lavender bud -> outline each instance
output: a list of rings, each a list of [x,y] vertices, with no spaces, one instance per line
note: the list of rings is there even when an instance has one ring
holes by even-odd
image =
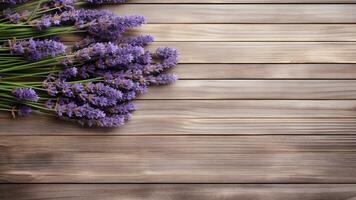
[[[132,102],[128,102],[126,103],[115,105],[115,106],[108,109],[108,113],[109,112],[113,114],[126,114],[136,110],[136,105]]]
[[[156,85],[166,85],[174,83],[178,78],[177,77],[175,74],[171,74],[167,73],[168,74],[160,74],[156,76],[153,76],[147,77],[147,82],[148,80],[149,84]]]
[[[10,42],[10,46],[11,52],[17,54],[22,55],[28,59],[33,60],[38,60],[51,56],[51,57],[55,57],[65,52],[65,47],[62,43],[52,40],[35,40],[31,39],[12,42]]]
[[[122,43],[123,43],[133,46],[140,46],[142,47],[147,45],[153,42],[154,42],[154,38],[150,35],[141,35],[139,36],[134,36],[126,38]]]
[[[17,88],[13,90],[12,93],[13,96],[20,100],[30,101],[37,102],[39,99],[39,97],[35,91],[31,88]]]
[[[178,63],[178,52],[176,49],[172,48],[171,48],[165,47],[167,48],[158,48],[156,52],[156,56],[161,60],[161,65],[166,68],[170,68],[176,66]]]
[[[63,80],[64,80],[76,77],[78,73],[78,71],[76,67],[71,67],[73,68],[68,68],[63,70],[59,72],[59,78]]]

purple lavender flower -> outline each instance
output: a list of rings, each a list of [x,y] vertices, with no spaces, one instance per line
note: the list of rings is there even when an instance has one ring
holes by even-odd
[[[148,65],[152,63],[152,54],[148,51],[146,51],[146,52],[137,58],[137,63],[144,65]]]
[[[111,86],[117,89],[119,89],[132,90],[134,86],[134,82],[130,79],[122,78],[115,78],[113,79],[106,79],[105,82]]]
[[[58,102],[54,99],[50,99],[45,102],[45,107],[49,109],[54,109],[57,103]]]
[[[78,105],[74,102],[70,102],[66,103],[58,103],[55,108],[55,110],[59,117],[67,117],[73,119],[79,119],[77,120],[84,119],[98,119],[106,117],[106,115],[102,110],[93,108],[93,107],[88,104],[80,105]]]
[[[65,11],[59,14],[51,15],[43,15],[41,19],[37,20],[36,23],[37,27],[41,30],[49,27],[55,25],[67,25],[71,26],[75,25],[77,29],[85,30],[93,37],[97,40],[104,41],[116,41],[120,39],[125,31],[129,28],[134,28],[146,23],[146,19],[142,16],[119,16],[111,12],[107,11],[100,10],[80,9],[76,10],[72,8],[71,10]],[[92,2],[100,2],[100,0],[96,0]]]
[[[85,79],[91,77],[95,72],[96,66],[93,64],[85,64],[83,65],[79,68],[78,74],[79,76],[80,77]]]
[[[33,60],[39,60],[50,56],[53,57],[57,56],[64,53],[65,51],[65,47],[62,43],[52,40],[35,40],[31,39],[12,42],[10,42],[10,46],[11,52],[17,54],[22,55],[28,59]]]
[[[125,121],[130,117],[130,113],[122,114],[107,114],[103,111],[99,109],[95,108],[88,104],[79,105],[75,102],[69,99],[60,99],[55,106],[55,110],[58,116],[64,119],[77,122],[83,125],[86,125],[90,127],[94,126],[103,127],[117,127],[123,125]]]
[[[59,76],[60,79],[64,80],[76,77],[78,73],[78,69],[76,67],[73,67],[65,69],[61,71],[60,71],[58,76]]]
[[[146,21],[144,17],[142,16],[129,16],[121,17],[117,16],[113,17],[110,15],[106,15],[108,16],[103,16],[91,22],[88,29],[89,34],[90,34],[100,39],[105,40],[112,41],[116,40],[122,36],[122,32],[123,34],[127,28],[131,28],[139,26],[145,23]]]
[[[17,113],[19,117],[25,117],[29,115],[32,111],[31,107],[22,105],[21,105],[17,107]]]
[[[104,10],[86,9],[77,9],[79,10],[75,10],[75,13],[71,13],[65,14],[67,13],[62,13],[63,19],[65,21],[69,21],[73,22],[77,24],[86,24],[92,21],[102,17],[110,17],[114,18],[116,15],[110,11]]]
[[[111,43],[107,44],[107,45],[103,43],[95,43],[86,48],[84,48],[76,52],[75,55],[76,60],[81,61],[87,61],[92,60],[105,56],[107,52],[107,47],[108,45],[112,45]]]
[[[178,52],[176,49],[172,48],[171,48],[165,47],[167,48],[158,48],[156,52],[156,56],[161,60],[161,65],[166,68],[170,68],[176,66],[178,63]]]
[[[138,96],[137,95],[135,91],[131,90],[132,91],[127,91],[123,92],[122,99],[125,101],[129,101],[134,99]]]
[[[144,50],[142,47],[134,46],[129,46],[125,47],[121,47],[117,48],[115,52],[112,54],[107,54],[106,58],[105,59],[105,63],[108,67],[112,67],[117,66],[124,65],[124,66],[129,64],[133,61],[138,58],[142,55],[144,54]]]
[[[125,115],[113,115],[104,117],[99,119],[91,120],[82,120],[79,122],[83,125],[88,125],[89,127],[96,126],[106,128],[112,128],[122,126],[127,118],[129,118],[129,117],[128,113],[125,117]]]
[[[104,15],[89,23],[88,32],[90,34],[98,38],[99,39],[105,40],[112,41],[118,40],[120,38],[127,28],[130,28],[137,27],[145,23],[146,23],[146,19],[142,16],[123,16],[125,17],[108,15]]]
[[[156,76],[151,76],[147,78],[147,81],[150,83],[148,84],[155,85],[165,85],[174,83],[178,78],[177,77],[175,74],[171,74],[167,73],[168,74],[160,74]]]
[[[53,17],[50,15],[43,15],[40,20],[37,21],[36,25],[39,30],[42,30],[47,28],[51,26],[52,24]],[[58,22],[57,23],[58,25]]]
[[[13,90],[12,93],[13,96],[20,100],[30,101],[37,102],[39,99],[39,97],[35,91],[31,88],[17,88]]]
[[[153,42],[154,40],[154,38],[150,35],[142,35],[138,36],[133,36],[126,38],[121,42],[132,46],[140,46],[142,47],[147,45]]]
[[[128,103],[124,103],[116,105],[113,107],[108,108],[108,112],[112,113],[113,114],[126,114],[136,110],[136,105],[132,102],[126,102]]]
[[[97,43],[93,44],[86,48],[80,50],[75,53],[75,59],[80,62],[85,62],[92,61],[90,62],[96,61],[96,68],[104,69],[108,67],[113,67],[123,65],[127,65],[144,54],[144,50],[143,47],[134,46],[130,46],[120,47],[109,42],[107,43]]]
[[[74,50],[77,50],[87,47],[92,44],[96,42],[95,38],[88,36],[86,37],[80,41],[75,43],[75,45],[73,47]]]
[[[116,102],[122,98],[122,94],[121,91],[117,90],[102,83],[98,83],[94,84],[92,83],[88,83],[90,84],[86,84],[85,89],[88,93],[97,95],[98,96],[105,97],[112,100],[116,101]]]

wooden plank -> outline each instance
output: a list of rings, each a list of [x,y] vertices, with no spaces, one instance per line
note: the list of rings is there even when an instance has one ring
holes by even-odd
[[[356,64],[179,64],[172,72],[178,75],[179,79],[251,79],[356,79]]]
[[[28,136],[39,135],[50,136],[63,135],[73,136],[78,135],[96,135],[100,136],[123,135],[219,135],[222,137],[224,135],[311,135],[315,134],[332,135],[339,135],[343,134],[354,135],[356,130],[356,119],[354,118],[268,118],[189,118],[173,117],[168,119],[163,116],[155,116],[148,118],[143,118],[136,114],[133,119],[124,126],[115,129],[83,128],[79,125],[44,116],[32,116],[31,118],[20,120],[12,120],[7,117],[0,120],[0,124],[4,124],[7,126],[1,129],[0,135],[8,136],[15,135],[24,135]]]
[[[201,101],[179,100],[165,101],[160,100],[156,101],[137,101],[139,110],[134,113],[133,119],[124,126],[117,129],[113,129],[107,130],[82,128],[78,125],[43,116],[34,116],[13,120],[9,114],[2,113],[0,116],[0,135],[106,135],[197,135],[204,134],[219,135],[276,134],[355,134],[356,130],[356,101],[278,101],[274,100],[270,101],[215,101],[209,100]],[[41,123],[41,127],[36,125]]]
[[[27,200],[53,200],[57,199],[70,200],[95,200],[99,199],[112,200],[122,199],[139,200],[164,200],[168,199],[173,200],[191,199],[198,200],[218,200],[223,199],[227,200],[238,199],[242,199],[257,200],[262,199],[287,200],[315,200],[326,199],[330,200],[351,199],[356,196],[356,185],[350,184],[290,184],[286,185],[278,184],[251,185],[231,184],[138,184],[130,184],[128,185],[122,184],[50,184],[6,184],[0,186],[0,199]]]
[[[235,42],[244,41],[356,41],[356,25],[350,24],[305,24],[301,25],[295,24],[265,24],[261,25],[251,24],[148,24],[139,29],[135,29],[134,34],[150,34],[154,36],[157,41],[237,41]]]
[[[13,120],[9,114],[1,113],[0,117],[1,135],[102,135],[104,131],[106,135],[193,135],[206,134],[217,135],[228,134],[235,135],[260,134],[355,134],[356,130],[356,101],[265,101],[214,101],[210,100],[200,101],[181,100],[177,101],[137,101],[139,110],[134,113],[133,119],[121,128],[108,130],[81,128],[78,124],[66,123],[54,118],[35,116]]]
[[[292,6],[285,4],[259,4],[255,5],[251,4],[216,5],[184,4],[163,4],[159,5],[155,4],[144,4],[138,5],[127,4],[119,6],[105,6],[103,7],[121,15],[130,14],[139,14],[147,17],[150,23],[356,23],[356,5],[350,4],[297,4]]]
[[[183,63],[260,63],[346,63],[356,63],[356,42],[157,42],[150,46],[151,49],[155,49],[162,46],[175,47],[180,51],[180,62]]]
[[[144,95],[139,98],[141,99],[276,99],[274,100],[281,99],[356,99],[356,81],[352,80],[179,80],[173,85],[161,87],[153,87]]]
[[[355,183],[356,173],[355,165],[356,161],[356,136],[232,136],[216,137],[202,136],[198,137],[188,136],[142,136],[138,137],[124,136],[26,136],[1,136],[0,141],[0,182],[66,183],[70,182],[79,183]]]
[[[316,42],[329,41],[339,41],[343,42],[348,41],[356,41],[356,25],[352,24],[281,24],[201,24],[147,24],[140,28],[131,30],[126,33],[129,35],[150,34],[155,37],[155,41],[194,41],[194,42],[198,41],[202,42],[207,41],[237,41],[235,42],[244,41],[306,41],[304,42],[312,41]],[[80,37],[76,35],[68,35],[61,40],[65,42],[74,42],[80,40]]]

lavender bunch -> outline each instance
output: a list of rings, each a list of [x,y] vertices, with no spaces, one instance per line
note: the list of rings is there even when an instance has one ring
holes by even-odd
[[[159,48],[154,52],[146,50],[145,46],[153,42],[153,37],[148,35],[130,36],[125,35],[126,31],[146,23],[146,19],[141,16],[119,16],[107,11],[76,9],[76,6],[86,3],[93,4],[116,3],[122,3],[122,0],[50,0],[22,2],[14,0],[5,4],[15,5],[3,11],[3,15],[0,19],[0,88],[0,110],[11,112],[13,117],[23,117],[28,115],[32,112],[57,116],[62,119],[79,123],[86,126],[111,127],[117,127],[123,125],[131,116],[136,107],[133,101],[140,95],[144,94],[150,86],[170,84],[177,80],[176,75],[164,72],[178,64],[178,53],[176,49],[170,48]],[[84,33],[88,36],[72,46],[66,46],[53,36],[60,36],[67,33],[78,34]],[[33,11],[28,11],[29,7]]]

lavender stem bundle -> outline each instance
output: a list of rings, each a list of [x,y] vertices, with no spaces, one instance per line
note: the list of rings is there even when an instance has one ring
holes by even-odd
[[[156,85],[163,85],[172,83],[178,78],[173,74],[164,72],[178,64],[178,51],[172,48],[158,48],[154,53],[143,48],[154,41],[150,35],[126,36],[125,32],[130,29],[138,27],[147,22],[143,16],[119,16],[107,11],[83,9],[78,9],[77,5],[90,4],[123,3],[123,0],[36,0],[32,1],[18,0],[2,0],[3,8],[0,20],[0,111],[9,112],[14,117],[23,117],[29,115],[33,111],[42,114],[53,115],[65,120],[72,121],[88,126],[111,127],[117,127],[123,125],[126,120],[130,119],[132,112],[137,108],[132,100],[146,92],[149,86]],[[76,43],[64,45],[60,40],[61,36],[68,33],[79,35],[84,39]]]

